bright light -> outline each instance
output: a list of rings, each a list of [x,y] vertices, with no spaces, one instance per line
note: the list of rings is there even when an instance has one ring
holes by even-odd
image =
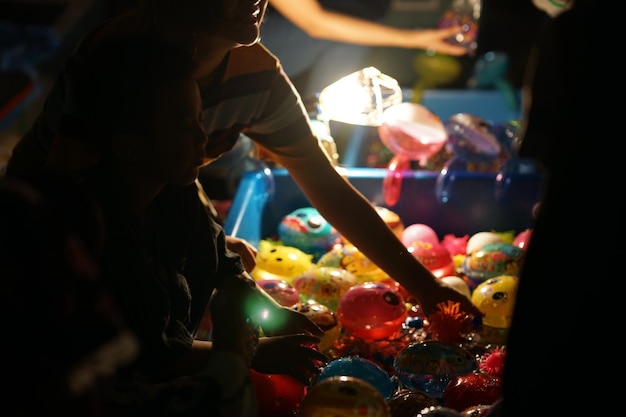
[[[324,120],[333,120],[351,124],[370,126],[379,126],[382,122],[383,111],[392,105],[402,102],[402,92],[397,80],[382,73],[374,67],[368,67],[340,79],[322,90],[319,97],[320,118]]]

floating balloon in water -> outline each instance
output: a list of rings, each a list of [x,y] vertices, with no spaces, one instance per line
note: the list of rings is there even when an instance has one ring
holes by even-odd
[[[421,390],[440,400],[447,385],[453,377],[473,371],[478,368],[478,364],[473,354],[456,343],[448,343],[432,340],[409,344],[397,354],[393,365],[399,380],[406,388]]]
[[[410,246],[417,241],[433,243],[439,243],[439,239],[437,234],[434,229],[429,226],[425,224],[419,223],[415,223],[406,227],[402,233],[401,238],[402,243],[406,246]]]
[[[447,386],[442,397],[443,405],[461,412],[469,407],[484,404],[490,405],[497,401],[502,395],[502,379],[480,371],[474,371],[466,374],[453,377]]]
[[[358,356],[348,356],[332,360],[320,368],[320,373],[314,382],[314,386],[330,378],[340,376],[348,376],[358,378],[364,380],[376,389],[383,398],[387,399],[391,397],[397,386],[393,379],[378,365],[372,361]]]
[[[388,275],[368,258],[355,246],[349,243],[341,245],[336,245],[328,252],[321,257],[315,264],[320,267],[334,267],[344,269],[355,275],[360,283],[384,280]]]
[[[527,250],[532,236],[532,227],[521,232],[515,236],[513,243],[513,245],[520,247],[522,249]]]
[[[328,307],[313,300],[310,300],[306,302],[300,302],[292,306],[293,309],[300,312],[306,316],[319,327],[324,333],[318,344],[319,351],[323,352],[330,348],[339,337],[341,333],[341,326],[335,312]]]
[[[382,283],[367,282],[353,286],[344,294],[339,303],[337,314],[342,327],[356,337],[367,340],[378,340],[391,337],[400,329],[408,314],[407,308],[403,297],[398,290]]]
[[[313,255],[313,261],[315,261],[330,249],[340,235],[335,228],[322,217],[318,210],[312,207],[302,207],[289,213],[282,218],[278,228],[278,235],[283,245],[295,247],[306,253]]]
[[[299,302],[300,300],[298,290],[284,280],[278,279],[264,279],[257,281],[257,284],[276,301],[283,306],[289,307]]]
[[[306,393],[306,386],[294,377],[288,374],[266,374],[250,369],[250,375],[252,384],[256,393],[258,408],[258,417],[289,417],[293,416]]]
[[[313,266],[312,268],[296,276],[293,280],[293,285],[299,293],[301,301],[314,300],[328,307],[336,312],[341,298],[349,289],[358,283],[357,277],[349,271],[342,268]]]
[[[482,118],[466,113],[458,113],[450,117],[444,124],[448,139],[447,147],[451,150],[453,156],[443,167],[436,181],[436,187],[435,191],[438,198],[442,203],[448,202],[451,197],[453,185],[457,172],[467,171],[469,163],[490,163],[496,160],[501,152],[501,146],[494,134],[492,124]]]
[[[334,376],[314,385],[308,390],[295,415],[299,417],[320,417],[324,416],[341,417],[367,416],[372,417],[392,417],[385,399],[372,385],[362,379],[349,376]]]
[[[471,299],[471,291],[470,287],[467,282],[460,277],[453,275],[447,275],[449,276],[444,276],[439,279],[445,284],[456,290],[467,297],[469,299]]]
[[[478,232],[472,235],[468,240],[466,246],[466,254],[468,255],[477,250],[488,244],[500,242],[504,242],[502,236],[494,232],[490,232],[485,231],[481,232]]]
[[[313,267],[313,256],[304,252],[297,248],[283,245],[275,244],[264,240],[260,242],[256,258],[256,266],[251,272],[252,277],[257,281],[265,279],[282,279],[291,284],[293,279],[298,275]]]
[[[438,242],[433,243],[429,242],[416,241],[407,248],[410,253],[415,257],[438,278],[448,275],[454,274],[455,270],[454,260],[446,248]]]
[[[384,145],[394,154],[387,167],[388,172],[383,181],[383,192],[386,205],[390,207],[394,206],[400,198],[403,172],[410,168],[410,161],[419,161],[421,166],[425,166],[428,159],[439,152],[447,141],[447,135],[444,126],[439,117],[425,107],[417,103],[404,102],[388,107],[383,113],[383,122],[378,128],[380,138]]]
[[[480,248],[473,251],[470,255],[466,256],[463,262],[462,267],[463,272],[473,283],[477,285],[490,278],[502,275],[517,275],[521,267],[525,251],[512,244],[501,242],[496,242],[485,245]]]
[[[393,417],[414,417],[424,408],[432,406],[438,406],[439,404],[438,400],[426,393],[422,391],[411,389],[402,389],[393,394],[393,396],[387,401]]]
[[[510,328],[517,293],[518,283],[518,277],[510,275],[500,275],[489,279],[476,286],[472,294],[471,302],[486,315],[482,319],[483,325],[499,328]]]

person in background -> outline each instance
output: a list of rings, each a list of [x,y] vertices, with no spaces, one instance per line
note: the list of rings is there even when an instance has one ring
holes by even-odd
[[[267,0],[254,1],[234,0],[217,2],[205,0],[144,0],[137,9],[116,18],[86,35],[76,54],[93,42],[116,34],[140,31],[176,42],[185,47],[194,58],[194,75],[199,86],[202,100],[204,125],[208,138],[204,164],[208,164],[233,147],[240,135],[244,134],[253,140],[260,154],[285,168],[320,214],[371,260],[417,298],[426,315],[438,311],[438,304],[447,301],[459,302],[461,310],[476,317],[484,315],[467,298],[438,280],[404,245],[382,219],[372,204],[337,171],[312,130],[309,118],[300,96],[282,69],[280,62],[260,41]],[[71,122],[85,106],[71,106],[71,74],[66,71],[59,78],[48,98],[44,111],[33,127],[16,146],[7,167],[7,173],[37,170],[45,165],[50,169],[75,171],[95,163],[99,157],[97,150],[72,136]]]
[[[620,349],[615,337],[619,334],[621,312],[614,303],[619,303],[620,295],[611,295],[622,268],[620,261],[626,250],[621,234],[626,206],[615,191],[622,188],[623,156],[606,139],[615,137],[620,124],[607,121],[619,119],[622,110],[617,106],[601,104],[606,96],[607,80],[619,83],[622,77],[620,67],[602,64],[595,60],[599,42],[610,48],[618,48],[619,38],[611,36],[611,26],[606,22],[607,4],[590,0],[553,1],[533,0],[534,4],[546,12],[544,25],[538,35],[528,64],[525,85],[523,128],[520,156],[534,158],[545,168],[547,182],[519,279],[519,285],[506,348],[502,400],[490,409],[489,416],[510,417],[537,415],[575,415],[585,409],[587,413],[601,412],[602,407],[619,407],[607,390],[612,369],[613,349]],[[571,380],[580,386],[580,398],[572,398]],[[583,280],[575,284],[566,278],[571,272]],[[592,326],[583,325],[579,317],[585,317]],[[566,355],[573,360],[561,360]],[[596,138],[606,146],[591,139]]]
[[[269,11],[263,24],[261,41],[279,58],[284,69],[301,95],[305,98],[313,97],[325,87],[345,76],[368,66],[368,57],[372,47],[390,47],[427,50],[434,52],[456,56],[462,56],[468,53],[468,49],[447,41],[461,31],[460,27],[451,27],[440,29],[419,29],[395,27],[383,22],[390,9],[391,0],[302,0],[298,1],[284,0],[269,0]]]

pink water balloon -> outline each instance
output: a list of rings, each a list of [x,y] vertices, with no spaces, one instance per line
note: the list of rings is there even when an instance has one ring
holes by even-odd
[[[410,169],[410,161],[418,161],[421,166],[425,166],[428,159],[439,152],[447,141],[447,133],[440,118],[421,104],[408,102],[404,102],[388,107],[383,114],[383,122],[378,128],[380,138],[384,145],[394,154],[387,167],[388,171],[387,175],[383,181],[383,192],[386,204],[393,207],[400,198],[403,171]]]
[[[402,233],[401,240],[405,246],[409,247],[415,242],[419,241],[432,243],[434,244],[439,243],[439,239],[437,233],[429,226],[425,224],[419,223],[415,223],[406,227]]]
[[[365,340],[378,340],[390,337],[399,330],[408,314],[404,298],[396,289],[382,283],[366,282],[352,287],[343,295],[339,303],[337,314],[343,328],[355,336]]]

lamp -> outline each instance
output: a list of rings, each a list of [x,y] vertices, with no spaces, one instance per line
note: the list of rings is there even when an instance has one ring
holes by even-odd
[[[402,91],[397,81],[374,67],[366,67],[344,77],[324,88],[318,95],[318,109],[317,120],[328,135],[330,135],[330,120],[353,125],[342,160],[344,166],[350,166],[354,165],[367,138],[368,127],[377,127],[382,123],[383,111],[391,106],[402,102]]]
[[[392,105],[402,102],[402,91],[397,81],[393,78],[382,73],[374,67],[366,67],[342,78],[323,89],[319,95],[319,113],[318,118],[327,122],[332,120],[355,125],[370,126],[379,126],[382,122],[382,115],[384,110]]]

